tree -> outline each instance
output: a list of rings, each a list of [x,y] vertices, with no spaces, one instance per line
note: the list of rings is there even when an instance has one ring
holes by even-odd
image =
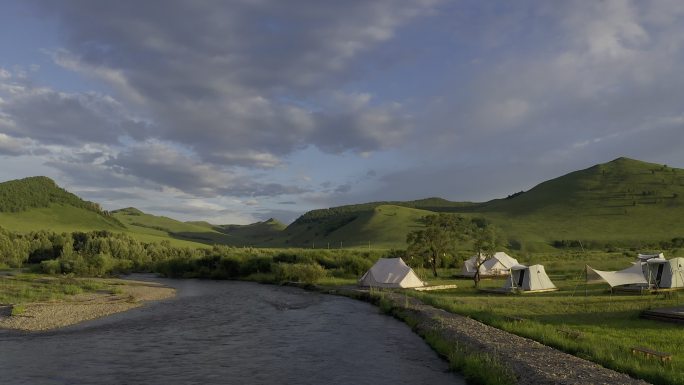
[[[435,215],[430,215],[423,218],[425,225],[424,229],[411,232],[407,235],[407,240],[408,246],[407,251],[409,255],[420,257],[429,264],[435,277],[437,276],[437,266],[441,257],[449,253],[453,253],[458,241],[462,239],[465,232],[465,222],[463,218],[452,214],[442,213]]]
[[[500,236],[498,231],[492,224],[474,222],[471,228],[470,235],[476,252],[475,271],[473,278],[475,287],[479,287],[480,275],[480,268],[486,260],[493,257],[500,242]]]

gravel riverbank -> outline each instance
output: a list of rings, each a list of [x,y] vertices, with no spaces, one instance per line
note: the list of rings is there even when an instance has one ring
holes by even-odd
[[[125,280],[103,279],[103,282],[116,285],[118,289],[116,293],[106,292],[100,292],[80,294],[69,297],[60,301],[24,304],[25,309],[20,315],[10,316],[9,311],[0,311],[0,328],[28,331],[43,331],[62,327],[114,314],[142,306],[144,302],[169,298],[175,296],[175,289],[151,282]]]
[[[617,384],[634,385],[647,385],[645,381],[632,378],[627,375],[608,369],[594,363],[557,350],[534,341],[484,324],[475,320],[426,305],[417,299],[394,293],[385,293],[384,298],[392,303],[398,318],[409,317],[417,322],[414,330],[421,335],[430,332],[437,332],[443,340],[453,344],[457,343],[474,352],[485,353],[493,357],[506,366],[515,374],[518,384],[540,385],[545,384],[572,385],[595,384],[613,385]]]

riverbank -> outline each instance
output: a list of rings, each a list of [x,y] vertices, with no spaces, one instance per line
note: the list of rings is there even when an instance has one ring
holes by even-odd
[[[107,316],[142,306],[145,302],[166,299],[175,296],[175,289],[152,282],[117,279],[104,279],[90,278],[86,280],[74,279],[76,283],[70,286],[79,288],[78,282],[87,282],[87,287],[93,287],[95,290],[68,295],[61,295],[56,298],[43,301],[31,301],[0,307],[0,328],[31,332],[50,330],[79,323],[85,321]],[[37,290],[36,285],[53,285],[53,278],[41,277],[29,281],[25,288],[20,286],[20,290]],[[12,277],[2,277],[0,282],[1,288],[16,284],[20,281]]]
[[[351,288],[326,288],[310,285],[301,285],[307,289],[345,296],[370,302],[380,307],[384,311],[407,323],[437,351],[450,361],[455,370],[461,371],[469,381],[476,384],[563,385],[601,384],[648,385],[645,381],[637,379],[534,341],[487,325],[476,320],[427,305],[416,298],[399,293],[387,291],[371,293]]]

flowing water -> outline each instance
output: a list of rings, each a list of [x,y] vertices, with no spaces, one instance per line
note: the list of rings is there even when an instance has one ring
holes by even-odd
[[[460,376],[447,372],[447,364],[404,324],[380,313],[376,307],[351,299],[303,291],[299,289],[240,282],[154,279],[177,289],[177,297],[105,318],[50,332],[28,334],[0,331],[0,384],[21,384],[339,384],[465,384]]]

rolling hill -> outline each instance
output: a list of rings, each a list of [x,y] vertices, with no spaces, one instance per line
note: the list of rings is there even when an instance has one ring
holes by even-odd
[[[382,201],[335,207],[309,211],[287,226],[273,219],[248,225],[214,225],[207,222],[182,222],[167,217],[151,215],[131,207],[110,212],[103,211],[96,203],[85,201],[61,188],[48,178],[36,177],[0,183],[0,226],[17,231],[48,229],[55,231],[83,231],[101,229],[127,232],[143,241],[168,240],[177,245],[197,247],[201,245],[218,244],[241,246],[328,248],[351,247],[404,248],[407,233],[422,226],[420,218],[436,212],[450,212],[469,217],[485,218],[502,229],[508,238],[510,247],[522,251],[552,251],[553,247],[581,242],[586,247],[630,246],[638,247],[684,237],[684,169],[619,157],[613,161],[570,173],[542,183],[527,191],[485,202],[454,202],[439,198],[430,198],[413,201]]]
[[[637,246],[684,236],[684,169],[619,157],[613,161],[581,170],[544,182],[525,192],[513,194],[507,198],[478,203],[449,201],[437,198],[405,202],[376,202],[311,211],[303,215],[284,230],[280,242],[291,246],[310,247],[314,244],[325,245],[329,242],[361,246],[369,242],[391,247],[403,247],[406,233],[420,225],[419,218],[432,212],[451,212],[470,217],[481,217],[487,219],[504,230],[512,247],[529,251],[552,250],[551,246],[578,240],[589,246],[624,245]]]

